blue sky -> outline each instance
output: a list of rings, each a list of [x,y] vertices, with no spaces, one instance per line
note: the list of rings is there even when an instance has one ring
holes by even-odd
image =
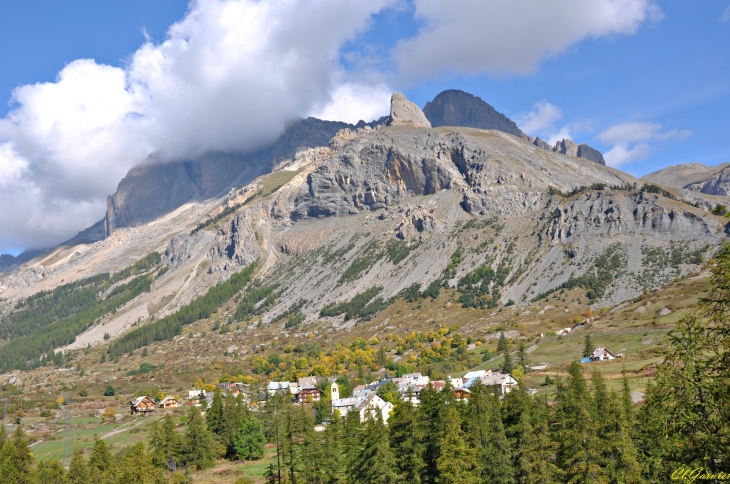
[[[213,149],[243,149],[276,136],[287,119],[311,114],[350,121],[386,114],[388,94],[397,89],[422,106],[444,89],[457,88],[477,95],[516,121],[529,134],[552,140],[567,136],[600,149],[612,165],[637,176],[677,163],[697,162],[714,165],[730,160],[730,145],[726,140],[730,102],[730,1],[554,0],[539,5],[527,2],[407,0],[313,0],[307,3],[244,0],[152,1],[58,2],[46,1],[4,2],[0,9],[0,95],[8,102],[0,107],[0,219],[0,252],[16,253],[26,247],[47,247],[65,239],[104,216],[105,199],[129,168],[156,150],[175,160]]]

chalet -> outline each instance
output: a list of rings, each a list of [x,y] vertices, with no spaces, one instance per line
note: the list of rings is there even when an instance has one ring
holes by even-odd
[[[205,390],[190,390],[188,394],[188,404],[194,406],[200,406],[202,400],[207,399],[208,395],[206,394]]]
[[[390,414],[393,409],[393,404],[384,400],[374,393],[372,393],[360,401],[353,411],[359,412],[361,422],[363,422],[369,417],[376,418],[379,414],[386,425],[390,415]]]
[[[455,389],[454,387],[454,393],[457,400],[458,401],[465,401],[469,398],[471,393],[469,389],[464,388],[460,387],[456,387]]]
[[[464,388],[469,389],[478,382],[480,382],[484,385],[496,389],[499,395],[504,395],[508,393],[517,385],[517,381],[510,375],[496,372],[489,372],[491,373],[480,377],[473,377],[464,384]]]
[[[176,398],[172,396],[166,396],[157,404],[158,408],[165,409],[170,408],[174,408],[179,406],[179,402],[178,402],[177,398]]]
[[[605,347],[599,347],[594,350],[593,354],[589,358],[591,362],[596,361],[612,360],[617,357],[612,353]]]
[[[568,335],[571,331],[572,328],[567,327],[569,328],[564,328],[560,330],[559,330],[555,333],[559,336],[563,336]]]
[[[296,398],[299,403],[305,402],[309,400],[314,401],[319,401],[321,397],[321,391],[315,386],[309,385],[303,386],[305,387],[300,387],[298,392]]]
[[[142,396],[130,401],[130,411],[132,415],[140,413],[144,414],[155,411],[156,406],[155,401],[150,398],[146,396]]]

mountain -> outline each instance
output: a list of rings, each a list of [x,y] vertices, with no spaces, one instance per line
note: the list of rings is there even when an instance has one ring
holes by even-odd
[[[164,317],[199,299],[217,284],[227,281],[256,261],[257,295],[246,314],[255,314],[262,324],[284,330],[285,317],[296,315],[296,325],[317,332],[353,332],[358,318],[375,318],[388,328],[409,328],[408,312],[377,316],[405,294],[436,294],[447,289],[454,316],[471,309],[488,318],[490,311],[506,308],[529,312],[532,303],[566,293],[595,309],[618,304],[697,270],[724,238],[727,219],[711,214],[666,191],[645,190],[635,177],[595,162],[537,147],[527,139],[500,131],[456,126],[424,127],[425,114],[402,96],[394,94],[391,118],[359,127],[341,128],[326,146],[301,149],[243,187],[229,190],[224,198],[192,202],[139,226],[119,227],[104,240],[91,244],[59,247],[0,278],[0,310],[11,311],[18,300],[42,290],[104,273],[121,273],[151,252],[160,254],[163,270],[150,272],[150,287],[77,335],[69,349],[105,343],[129,331],[143,331],[147,324],[168,325]],[[155,335],[175,334],[175,329],[150,326]],[[149,341],[150,336],[130,336],[134,341]],[[131,275],[115,284],[131,284]]]
[[[449,126],[456,126],[477,128],[487,130],[491,129],[505,132],[524,139],[530,138],[519,129],[515,123],[480,98],[460,90],[451,89],[440,92],[432,101],[428,102],[422,110],[432,127]]]
[[[605,160],[599,151],[585,144],[576,144],[568,139],[559,140],[554,147],[539,138],[533,138],[520,130],[515,123],[480,98],[460,90],[446,90],[437,95],[434,100],[427,103],[423,110],[432,127],[449,126],[455,126],[497,130],[531,141],[537,146],[543,149],[575,157],[584,158],[605,165]]]
[[[346,123],[324,121],[312,117],[290,124],[276,142],[252,153],[210,153],[194,160],[163,163],[156,161],[154,155],[140,165],[132,169],[119,184],[117,191],[108,197],[106,215],[104,221],[106,237],[120,227],[130,227],[149,222],[191,201],[198,201],[222,196],[232,187],[245,185],[258,176],[269,171],[280,160],[292,156],[297,149],[324,146],[338,130],[353,126]]]
[[[31,249],[23,252],[16,256],[9,254],[0,254],[0,272],[6,272],[14,270],[25,262],[30,260],[44,252],[44,249]]]
[[[718,172],[726,168],[730,167],[730,163],[726,163],[716,166],[710,166],[698,163],[690,163],[671,166],[648,174],[641,178],[644,182],[661,185],[682,188],[692,184],[706,182]]]

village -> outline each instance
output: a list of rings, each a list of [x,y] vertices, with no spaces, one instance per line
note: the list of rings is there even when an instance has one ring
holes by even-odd
[[[340,389],[336,378],[325,378],[317,376],[300,377],[297,382],[279,381],[269,381],[264,391],[252,392],[250,384],[233,382],[217,383],[215,388],[224,394],[239,397],[251,408],[255,410],[258,405],[277,394],[291,399],[294,404],[303,404],[317,402],[323,399],[323,389],[328,388],[331,413],[338,413],[342,419],[350,412],[358,412],[363,423],[370,415],[379,414],[386,425],[395,403],[392,396],[387,399],[378,394],[387,385],[397,390],[397,399],[408,399],[414,405],[419,405],[421,391],[430,385],[437,391],[452,391],[457,401],[464,401],[469,399],[472,387],[478,383],[491,390],[501,397],[518,387],[518,382],[511,374],[488,370],[469,371],[464,376],[439,380],[433,380],[419,372],[406,374],[399,377],[386,376],[374,382],[353,387],[351,396],[341,396]],[[187,399],[182,401],[174,396],[166,396],[157,403],[151,396],[140,396],[130,401],[130,414],[135,415],[145,415],[158,409],[162,410],[174,408],[184,405],[202,407],[204,412],[212,403],[214,393],[203,389],[193,389],[188,391]],[[611,360],[624,356],[614,354],[605,347],[597,347],[591,355],[580,360],[581,363]],[[527,387],[526,392],[531,395],[537,393],[536,389]]]

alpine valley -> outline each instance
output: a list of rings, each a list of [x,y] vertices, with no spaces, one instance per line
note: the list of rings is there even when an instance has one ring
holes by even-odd
[[[22,421],[36,459],[62,458],[67,421],[77,447],[92,449],[95,433],[119,448],[145,440],[152,421],[124,415],[133,396],[183,395],[222,383],[244,381],[253,399],[270,381],[292,382],[309,375],[362,383],[419,372],[437,381],[461,376],[470,370],[504,370],[504,354],[520,363],[519,384],[550,401],[561,398],[551,379],[577,378],[570,365],[584,356],[589,345],[623,357],[586,364],[599,371],[610,391],[626,385],[636,403],[643,400],[677,321],[707,295],[715,258],[728,234],[729,167],[691,164],[667,168],[639,179],[606,165],[600,151],[566,138],[553,145],[522,132],[517,125],[481,99],[459,90],[443,91],[422,109],[395,92],[389,116],[355,125],[309,118],[290,123],[275,143],[250,153],[210,153],[199,158],[164,164],[154,154],[129,172],[109,198],[103,219],[54,249],[0,258],[0,379],[9,414]],[[263,460],[234,465],[221,460],[211,469],[192,474],[197,482],[232,482],[244,475],[260,480],[276,458],[268,446]],[[109,406],[118,417],[111,423],[100,415]]]

